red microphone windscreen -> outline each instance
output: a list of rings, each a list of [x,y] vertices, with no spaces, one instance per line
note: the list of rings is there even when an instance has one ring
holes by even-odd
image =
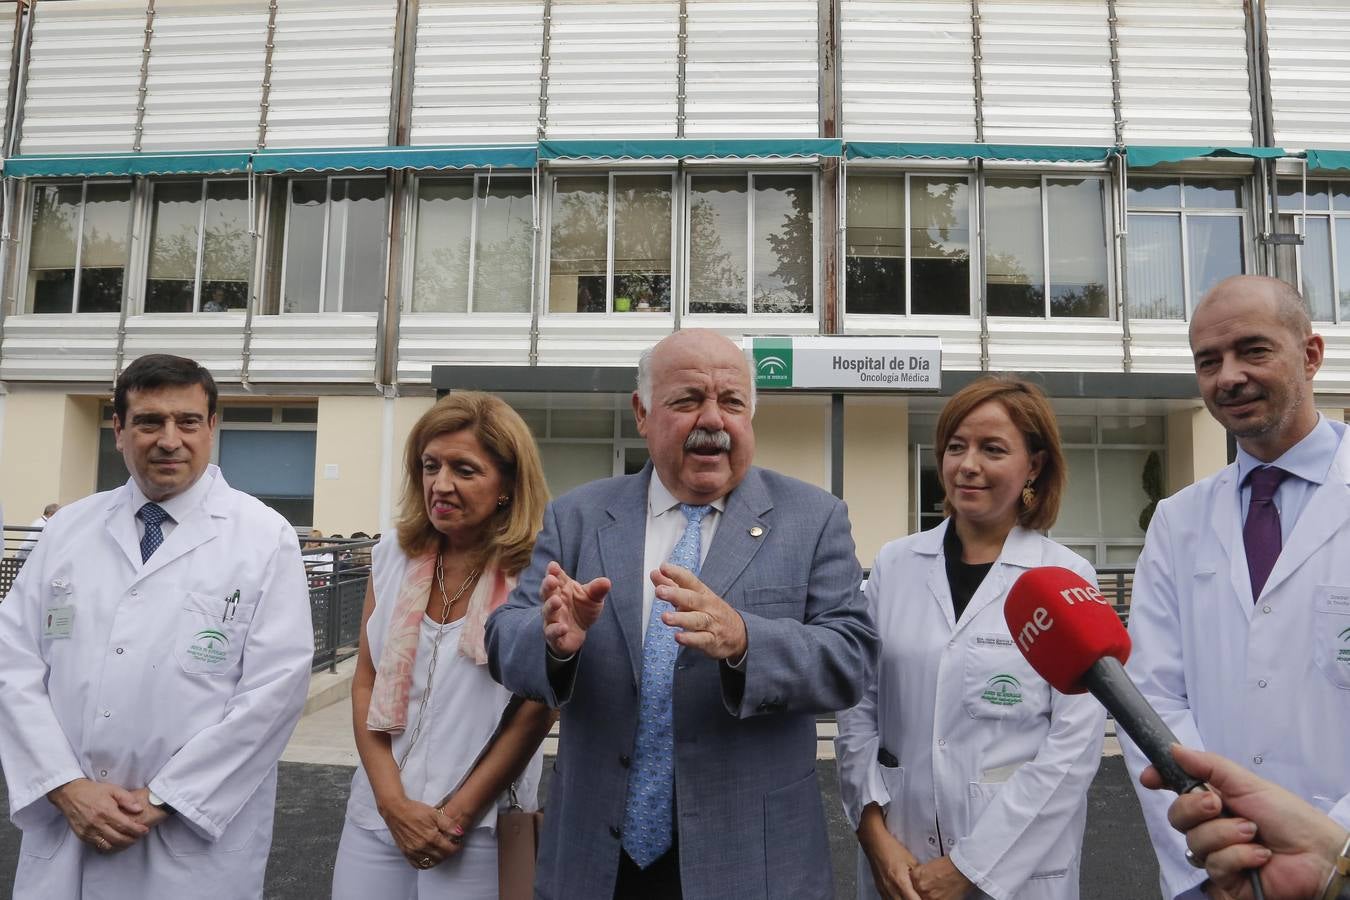
[[[1079,682],[1084,673],[1101,658],[1111,656],[1125,664],[1131,649],[1130,639],[1112,606],[1095,587],[1071,570],[1058,567],[1032,568],[1021,575],[1010,590],[1004,605],[1005,619],[1014,642],[1036,672],[1063,694],[1081,693],[1086,690]]]

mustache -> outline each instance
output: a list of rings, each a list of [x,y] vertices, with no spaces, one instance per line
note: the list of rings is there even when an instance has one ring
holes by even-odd
[[[1245,386],[1228,391],[1220,391],[1216,393],[1215,398],[1216,402],[1221,405],[1236,405],[1265,397],[1265,393],[1259,389],[1249,386]]]
[[[713,431],[696,427],[687,437],[684,443],[684,450],[695,452],[707,452],[711,451],[730,452],[732,445],[731,436],[725,430]]]

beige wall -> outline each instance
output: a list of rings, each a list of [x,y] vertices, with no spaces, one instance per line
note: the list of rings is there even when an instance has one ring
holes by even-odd
[[[911,478],[908,441],[908,401],[902,397],[879,396],[875,397],[846,397],[844,424],[844,498],[848,505],[859,562],[869,568],[879,550],[885,543],[908,533],[909,490]]]
[[[1227,450],[1226,433],[1204,407],[1171,412],[1167,417],[1166,495],[1171,495],[1192,483],[1222,469],[1227,463]]]
[[[381,440],[384,397],[319,397],[316,440],[314,507],[313,525],[327,535],[338,533],[346,536],[357,530],[372,534],[379,530],[379,498],[382,444]],[[337,467],[336,478],[329,477],[332,465]]]
[[[824,396],[766,396],[761,392],[754,419],[756,445],[755,464],[788,475],[829,490],[830,486],[830,399]]]
[[[407,439],[418,419],[436,403],[436,397],[402,397],[393,401],[392,426],[388,439],[391,455],[385,498],[382,504],[383,531],[398,517],[405,477],[403,455]]]
[[[66,504],[92,493],[96,484],[99,425],[99,399],[49,392],[20,391],[11,393],[5,398],[3,439],[0,443],[0,497],[6,523],[25,525],[40,515],[45,505],[54,501]]]
[[[1340,422],[1347,422],[1346,410],[1342,408],[1329,408],[1319,407],[1319,411],[1325,415],[1329,419]]]

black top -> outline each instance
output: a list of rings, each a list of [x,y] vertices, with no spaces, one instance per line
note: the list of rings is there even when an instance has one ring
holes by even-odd
[[[949,520],[944,539],[944,551],[946,572],[953,604],[954,620],[959,621],[973,596],[992,567],[993,563],[971,564],[962,561],[963,545],[953,521]]]

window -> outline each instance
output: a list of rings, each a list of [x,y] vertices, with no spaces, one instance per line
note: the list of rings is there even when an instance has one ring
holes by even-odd
[[[533,195],[529,178],[499,177],[486,173],[468,177],[418,180],[416,232],[411,311],[451,313],[480,312],[497,313],[530,312],[533,257]]]
[[[689,313],[811,313],[814,307],[815,281],[815,243],[814,187],[811,175],[803,174],[697,175],[690,178],[689,225]]]
[[[1110,315],[1106,229],[1106,183],[1102,178],[989,177],[985,187],[986,246],[985,272],[988,315],[998,316],[1043,317],[1106,317]]]
[[[1278,230],[1284,233],[1300,232],[1304,238],[1302,246],[1278,245],[1278,271],[1291,282],[1298,284],[1315,320],[1331,322],[1350,322],[1350,182],[1334,182],[1308,180],[1306,195],[1301,182],[1280,182]]]
[[[220,467],[225,478],[232,487],[247,492],[282,514],[292,525],[306,528],[312,525],[315,463],[317,406],[222,405],[218,409],[219,422],[213,445],[211,461]],[[98,452],[97,491],[114,489],[125,483],[129,476],[122,454],[116,447],[112,423],[112,407],[110,403],[104,407]]]
[[[673,176],[666,174],[605,175],[555,177],[552,196],[548,311],[552,312],[670,312],[672,284]]]
[[[325,312],[374,312],[379,309],[385,294],[387,207],[384,178],[378,177],[334,177],[323,179],[295,179],[282,186],[284,193],[278,206],[286,210],[280,311],[284,312],[314,313]]]
[[[849,313],[876,314],[970,314],[970,180],[963,176],[902,175],[898,176],[852,175],[847,178],[847,228],[846,303]]]
[[[154,185],[147,285],[144,304],[145,312],[221,312],[246,308],[253,261],[252,241],[248,229],[248,184],[239,180],[208,180],[187,182],[164,182]]]
[[[1224,277],[1243,273],[1245,256],[1242,178],[1204,179],[1186,178],[1130,178],[1127,188],[1128,226],[1127,274],[1131,318],[1185,319],[1205,292]]]
[[[620,474],[631,474],[640,470],[649,458],[645,442],[637,432],[628,395],[567,394],[539,395],[518,394],[507,398],[529,426],[536,439],[549,491],[554,497],[587,482]]]
[[[33,211],[25,308],[35,313],[118,312],[121,307],[129,248],[130,184],[126,182],[83,182],[62,184],[39,184],[33,190]]]

